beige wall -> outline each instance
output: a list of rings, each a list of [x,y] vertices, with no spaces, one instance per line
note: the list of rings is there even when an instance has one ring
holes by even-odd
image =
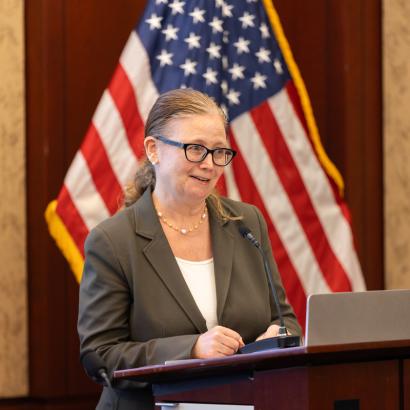
[[[0,0],[0,190],[1,194],[0,209],[0,382],[0,397],[25,396],[28,391],[27,304],[26,248],[25,239],[26,234],[25,207],[25,154],[24,111],[24,67],[23,0]]]
[[[383,45],[384,59],[383,63],[384,79],[384,160],[385,208],[385,256],[386,288],[410,288],[410,32],[409,28],[410,14],[410,2],[406,0],[384,0]]]

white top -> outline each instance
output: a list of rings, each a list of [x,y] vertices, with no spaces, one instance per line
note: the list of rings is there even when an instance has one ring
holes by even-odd
[[[217,318],[216,285],[215,284],[214,265],[213,258],[202,261],[190,261],[176,257],[176,260],[186,282],[197,305],[206,322],[207,328],[210,329],[218,325]]]

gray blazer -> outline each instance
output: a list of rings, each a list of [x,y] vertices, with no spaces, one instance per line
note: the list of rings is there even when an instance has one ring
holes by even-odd
[[[188,359],[199,335],[207,330],[205,321],[198,308],[180,271],[157,216],[152,201],[151,191],[147,190],[135,204],[101,223],[90,232],[85,244],[85,264],[80,290],[78,329],[82,353],[93,349],[105,360],[110,374],[115,370],[163,363],[167,360]],[[237,331],[246,343],[253,341],[272,323],[277,323],[277,314],[271,297],[260,253],[248,242],[242,238],[234,221],[222,222],[217,216],[212,204],[208,204],[215,272],[218,323]],[[300,335],[301,331],[291,307],[287,303],[279,275],[272,254],[265,221],[256,207],[239,202],[223,198],[223,206],[233,214],[243,216],[243,221],[258,239],[268,255],[286,324],[291,333]],[[125,381],[116,384],[114,394],[105,388],[97,409],[135,409],[136,403],[141,408],[152,408],[152,397],[149,385]]]

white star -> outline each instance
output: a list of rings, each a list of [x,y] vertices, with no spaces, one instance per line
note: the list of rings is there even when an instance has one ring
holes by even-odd
[[[258,59],[259,63],[268,62],[268,63],[270,62],[270,58],[269,56],[271,52],[269,52],[271,51],[262,47],[261,47],[257,53],[254,54],[258,57]]]
[[[195,67],[197,64],[197,62],[193,61],[189,60],[191,59],[186,59],[183,65],[182,63],[180,66],[184,71],[184,75],[186,76],[190,74],[196,74],[196,70]]]
[[[223,93],[225,96],[228,92],[228,84],[226,80],[223,80],[220,85]]]
[[[211,22],[209,23],[208,23],[212,28],[212,33],[214,34],[218,32],[223,32],[222,24],[223,22],[224,21],[220,20],[215,16]]]
[[[171,26],[173,25],[168,24],[166,29],[162,30],[162,33],[165,34],[166,38],[166,41],[170,41],[172,39],[177,40],[177,36],[176,34],[179,30],[179,28],[175,27]]]
[[[202,9],[202,10],[197,7],[195,7],[194,11],[188,14],[193,18],[193,23],[195,24],[199,22],[204,22],[205,20],[204,18],[205,10]]]
[[[246,0],[248,4],[249,3],[255,3],[259,0]]]
[[[216,7],[220,8],[218,7],[223,7],[225,3],[224,4],[224,0],[215,0],[216,6]]]
[[[185,4],[185,2],[184,1],[174,0],[172,4],[169,5],[169,6],[172,10],[172,15],[174,15],[178,13],[183,14],[183,7]]]
[[[217,45],[213,42],[211,42],[209,46],[206,50],[209,53],[210,59],[216,58],[220,58],[221,56],[219,51],[221,48],[222,47]]]
[[[229,42],[229,32],[225,30],[223,33],[223,36],[222,41],[226,44],[230,43]]]
[[[238,41],[234,43],[234,45],[237,49],[238,54],[242,54],[243,52],[247,53],[249,52],[249,48],[248,46],[250,42],[249,40],[245,40],[243,37],[239,37]]]
[[[269,38],[270,35],[269,32],[268,26],[264,23],[263,22],[259,28],[260,32],[261,31],[262,38]]]
[[[150,18],[144,21],[150,25],[150,30],[156,29],[160,29],[161,27],[161,20],[164,18],[160,16],[158,16],[154,13],[153,13]]]
[[[156,4],[162,4],[160,3],[164,4],[168,4],[167,3],[168,0],[156,0]]]
[[[156,57],[159,61],[160,59],[160,66],[162,67],[166,65],[171,65],[172,63],[172,59],[173,53],[168,53],[164,48],[161,52],[161,54]]]
[[[229,101],[230,105],[236,104],[234,105],[239,105],[240,101],[239,99],[240,93],[241,92],[236,91],[232,89],[227,93],[226,97]]]
[[[278,74],[283,74],[283,68],[281,62],[277,59],[275,59],[273,64],[276,72]]]
[[[254,89],[265,88],[266,88],[266,84],[265,83],[267,79],[268,78],[264,75],[259,74],[261,73],[256,72],[254,77],[251,78],[251,81],[253,84]]]
[[[215,71],[208,67],[206,72],[202,75],[206,80],[206,84],[208,85],[217,83],[217,78],[216,80],[217,75],[217,71]]]
[[[244,77],[243,71],[245,70],[245,66],[241,66],[236,63],[234,63],[233,67],[228,70],[231,74],[232,76],[232,80],[237,80],[238,78],[243,79]]]
[[[196,48],[200,48],[200,44],[199,41],[201,38],[201,36],[194,35],[196,34],[192,32],[191,32],[189,36],[190,37],[185,38],[184,42],[188,43],[188,45],[189,49]]]
[[[232,17],[233,15],[231,10],[232,10],[234,6],[224,3],[222,6],[222,16],[227,17]]]
[[[255,16],[250,14],[247,12],[245,12],[243,16],[238,19],[242,22],[242,28],[253,27],[255,26],[253,20],[255,17]]]

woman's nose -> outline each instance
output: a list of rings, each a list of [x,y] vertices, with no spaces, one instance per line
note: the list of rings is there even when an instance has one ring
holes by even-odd
[[[212,153],[208,152],[208,153],[205,158],[201,161],[200,165],[202,165],[208,168],[213,168],[214,165],[212,157]]]

